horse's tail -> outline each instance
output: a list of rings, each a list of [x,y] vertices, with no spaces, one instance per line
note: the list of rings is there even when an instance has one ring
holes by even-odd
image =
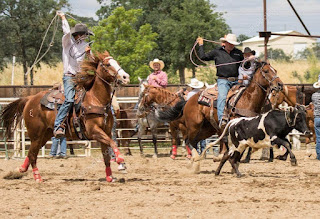
[[[161,121],[162,122],[169,122],[175,120],[179,118],[183,115],[183,109],[187,101],[183,100],[179,102],[174,106],[164,110],[158,109],[157,109],[155,113],[157,120]]]
[[[24,108],[28,100],[28,98],[21,98],[11,103],[4,108],[1,112],[0,119],[0,123],[3,123],[3,126],[5,129],[6,130],[5,135],[7,138],[7,139],[11,137],[13,132],[12,128],[12,126],[14,130],[16,128],[18,123],[21,122]]]

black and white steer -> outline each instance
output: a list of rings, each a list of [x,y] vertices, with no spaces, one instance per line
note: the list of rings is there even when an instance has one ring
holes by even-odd
[[[291,150],[292,146],[286,137],[293,129],[295,129],[306,135],[311,135],[306,123],[306,112],[304,106],[300,106],[292,107],[285,111],[277,110],[273,110],[255,117],[242,117],[231,120],[226,126],[222,134],[217,141],[209,144],[203,152],[200,157],[194,157],[193,161],[200,161],[204,156],[204,152],[211,147],[219,142],[226,133],[228,133],[228,142],[229,150],[224,154],[219,166],[215,173],[216,175],[220,174],[221,169],[226,161],[229,160],[238,177],[242,176],[238,169],[241,155],[247,147],[251,147],[254,151],[259,149],[272,146],[278,148],[283,145],[288,151],[290,155],[292,165],[298,165],[295,156]],[[195,162],[196,165],[200,165],[200,163]]]

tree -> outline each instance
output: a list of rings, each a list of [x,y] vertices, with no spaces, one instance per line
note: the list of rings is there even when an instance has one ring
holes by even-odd
[[[228,32],[228,27],[225,23],[220,13],[214,13],[211,6],[208,1],[202,0],[186,0],[178,7],[173,7],[170,17],[164,20],[160,24],[160,36],[163,40],[164,50],[165,54],[170,57],[171,64],[174,70],[179,70],[180,83],[185,84],[185,68],[189,68],[194,70],[194,67],[189,59],[189,53],[198,36],[202,36],[208,39],[215,39],[219,38]]]
[[[94,38],[95,42],[93,45],[93,50],[102,52],[107,49],[114,58],[119,61],[123,69],[124,69],[131,75],[131,81],[136,82],[138,81],[138,76],[145,77],[149,74],[148,60],[148,55],[157,45],[155,42],[157,34],[152,32],[151,24],[144,24],[135,29],[138,19],[142,14],[142,9],[137,9],[125,10],[124,7],[119,7],[114,9],[109,17],[100,21],[98,26],[94,27],[93,30],[95,34]]]
[[[270,48],[269,50],[268,48],[268,59],[271,59],[281,61],[290,62],[292,57],[289,55],[285,54],[285,52],[281,49],[274,49]],[[261,53],[259,57],[259,58],[263,58],[264,57],[264,53]]]
[[[144,12],[138,21],[138,23],[150,23],[154,31],[159,34],[157,41],[158,47],[150,53],[149,59],[157,57],[165,61],[166,65],[169,69],[171,74],[175,74],[178,69],[181,83],[185,83],[184,72],[185,67],[194,69],[189,60],[189,53],[196,38],[200,35],[209,39],[217,39],[229,32],[229,28],[222,17],[222,14],[213,11],[215,6],[210,4],[208,0],[162,0],[158,1],[152,0],[113,0],[108,4],[109,1],[105,0],[97,0],[102,5],[97,14],[101,18],[108,15],[111,9],[120,5],[125,7],[126,9],[137,8],[143,9]]]
[[[238,41],[241,42],[242,45],[242,42],[250,38],[251,37],[246,36],[248,35],[240,34],[238,37]]]
[[[41,44],[45,32],[48,26],[55,15],[56,11],[67,5],[67,0],[25,0],[21,1],[15,0],[3,0],[0,4],[0,22],[2,54],[0,52],[0,63],[2,68],[5,64],[4,61],[4,57],[11,58],[14,54],[17,58],[17,61],[23,65],[24,72],[27,72],[32,65],[35,59]],[[50,52],[40,61],[52,65],[61,60],[61,32],[57,32],[57,41],[53,45],[49,45],[54,28],[51,28],[44,43],[43,52],[50,46],[52,46]],[[32,85],[33,83],[33,70],[30,73],[30,79]],[[24,84],[28,85],[27,75],[24,75]],[[54,26],[59,24],[56,22]]]

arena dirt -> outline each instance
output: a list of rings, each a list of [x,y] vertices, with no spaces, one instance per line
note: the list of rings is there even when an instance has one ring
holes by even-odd
[[[56,159],[39,159],[38,166],[44,180],[43,184],[36,184],[33,179],[31,170],[21,179],[8,180],[3,178],[7,173],[22,164],[23,160],[0,160],[0,194],[1,198],[0,213],[1,218],[101,218],[208,218],[298,218],[318,218],[320,214],[320,162],[312,158],[304,158],[305,151],[295,151],[298,161],[298,166],[291,166],[289,161],[276,161],[272,163],[258,160],[258,154],[254,156],[255,160],[248,164],[240,164],[240,171],[246,175],[242,178],[236,178],[231,172],[231,165],[227,162],[220,176],[216,177],[213,172],[217,167],[219,163],[213,163],[209,156],[201,165],[201,174],[197,175],[191,173],[186,167],[189,161],[183,157],[179,157],[174,161],[167,156],[156,159],[151,157],[142,158],[136,154],[126,157],[128,174],[119,174],[116,170],[113,175],[122,180],[116,183],[105,183],[104,165],[100,156],[88,158],[70,158],[66,160]],[[117,166],[113,163],[111,167],[115,170]]]

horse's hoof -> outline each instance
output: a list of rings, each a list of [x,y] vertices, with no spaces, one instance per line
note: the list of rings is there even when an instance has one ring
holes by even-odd
[[[127,170],[125,163],[121,163],[120,165],[119,163],[118,170],[119,172],[123,173],[127,173],[126,168]]]
[[[156,155],[155,153],[152,157],[155,159],[159,158],[158,157],[157,153]]]
[[[192,157],[193,156],[188,154],[186,157],[187,159],[191,160]]]
[[[36,183],[42,183],[43,182],[42,179],[36,179],[36,181],[35,179]]]
[[[244,177],[244,174],[238,173],[237,175],[237,179],[238,178]]]
[[[220,174],[221,173],[216,171],[215,174],[215,176],[219,176]]]
[[[273,159],[269,159],[268,162],[273,162]]]
[[[297,166],[297,160],[293,159],[295,160],[291,160],[291,165],[293,166]]]
[[[106,179],[107,182],[112,183],[117,181],[117,179],[116,178],[111,176],[107,176]]]

